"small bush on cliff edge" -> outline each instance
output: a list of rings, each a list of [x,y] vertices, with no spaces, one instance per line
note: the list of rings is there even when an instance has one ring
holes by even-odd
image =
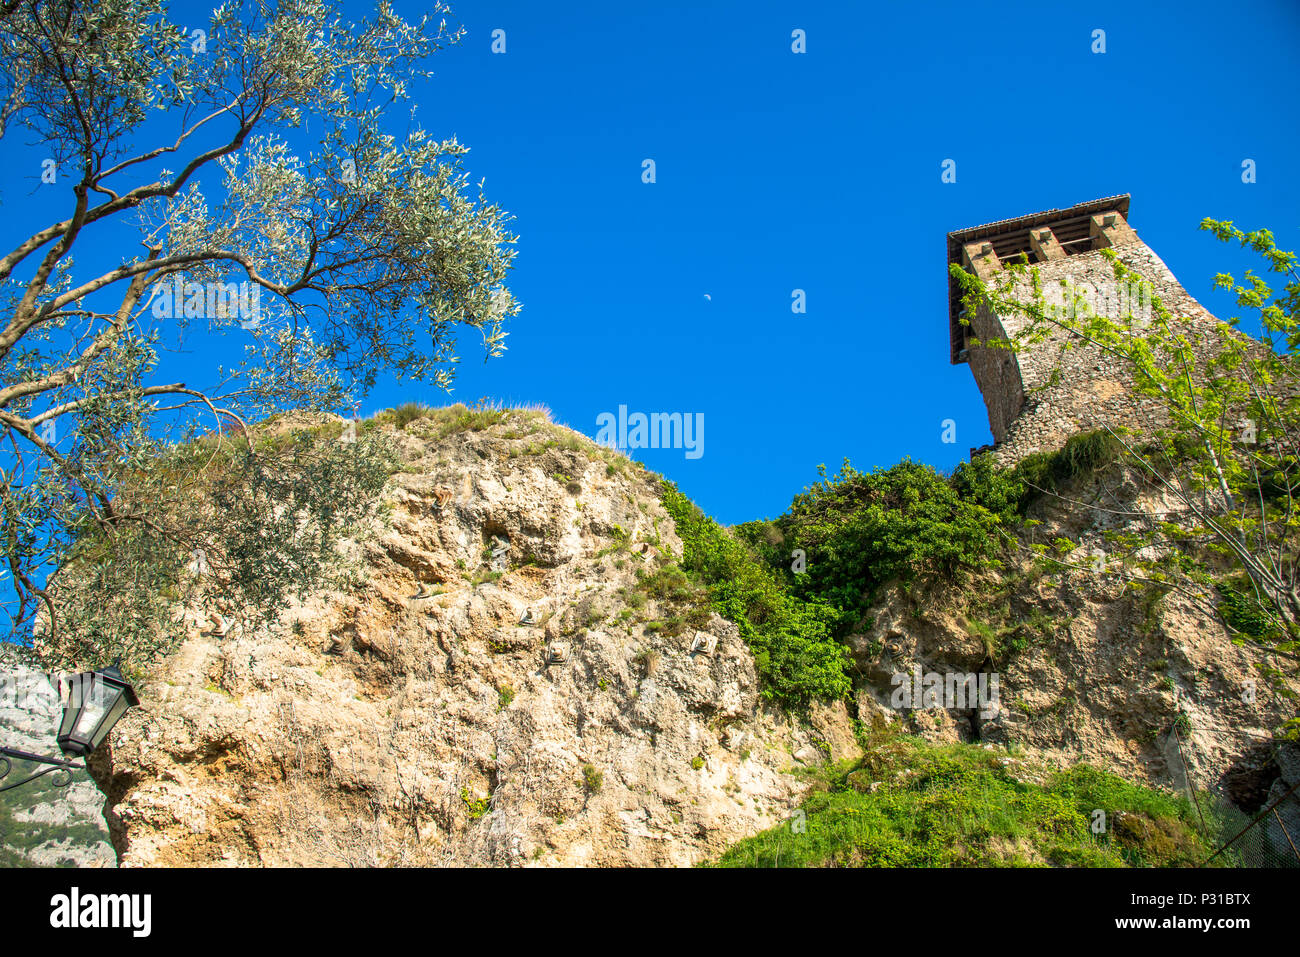
[[[1017,463],[1014,470],[1014,477],[1024,485],[1024,504],[1045,492],[1054,492],[1067,482],[1100,472],[1120,458],[1125,448],[1117,437],[1101,429],[1077,434],[1069,438],[1061,449],[1049,452],[1031,453]]]

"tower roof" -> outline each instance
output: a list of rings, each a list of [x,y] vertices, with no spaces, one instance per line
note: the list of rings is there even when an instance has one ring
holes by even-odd
[[[1031,263],[1035,261],[1030,242],[1030,229],[1049,226],[1067,253],[1083,252],[1091,248],[1090,223],[1092,215],[1117,210],[1126,220],[1130,201],[1130,194],[1121,194],[1077,204],[1066,209],[1052,209],[951,232],[947,236],[947,263],[963,264],[963,246],[981,240],[991,243],[999,259],[1003,260],[1024,252]],[[958,281],[949,275],[949,299],[951,363],[966,361],[960,355],[965,345],[965,333],[959,319],[961,308],[961,293]]]

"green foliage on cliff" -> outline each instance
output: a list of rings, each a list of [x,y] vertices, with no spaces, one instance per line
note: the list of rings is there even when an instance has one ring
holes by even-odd
[[[929,466],[907,460],[887,469],[859,472],[846,460],[840,472],[828,479],[824,465],[819,471],[823,479],[795,498],[788,512],[773,522],[750,522],[737,530],[784,579],[793,594],[807,601],[830,604],[840,611],[842,624],[850,625],[866,616],[880,586],[898,577],[906,581],[928,574],[951,576],[960,571],[998,566],[1000,554],[1017,520],[1024,487],[1012,474],[998,468],[988,457],[978,457],[974,462],[960,464],[950,478]],[[797,550],[802,550],[807,567],[797,565]]]
[[[851,690],[846,650],[834,637],[841,615],[828,603],[791,596],[775,573],[756,557],[752,549],[708,517],[670,482],[665,480],[660,491],[663,504],[673,519],[684,546],[682,568],[708,591],[710,602],[718,613],[736,624],[753,654],[765,696],[789,704],[799,704],[814,698],[831,699],[847,697]]]
[[[858,472],[847,462],[835,477],[825,476],[793,501],[790,511],[775,521],[748,522],[729,533],[706,516],[669,482],[663,483],[662,499],[685,545],[682,567],[706,588],[715,611],[737,624],[752,650],[768,696],[786,703],[846,697],[850,690],[847,653],[838,640],[866,616],[880,586],[893,579],[910,580],[922,575],[946,575],[995,566],[1018,521],[1027,490],[1024,481],[986,456],[958,466],[950,477],[911,460],[870,472]],[[806,565],[795,560],[800,550]]]
[[[1039,493],[1057,491],[1066,483],[1101,471],[1121,457],[1125,449],[1119,439],[1104,429],[1078,434],[1069,438],[1062,448],[1048,452],[1032,453],[1017,463],[1013,472],[1014,478],[1025,486],[1025,499],[1031,499]]]
[[[468,431],[481,431],[505,420],[513,411],[486,401],[482,399],[472,407],[459,403],[444,407],[432,407],[420,402],[408,402],[389,410],[381,411],[363,424],[363,432],[385,422],[391,422],[398,430],[404,430],[413,422],[424,419],[429,427],[426,434],[431,433],[432,440],[439,441],[451,435]]]
[[[1151,866],[1197,866],[1214,851],[1198,829],[1196,812],[1186,800],[1129,783],[1108,772],[1082,765],[1056,773],[1025,767],[1005,753],[970,744],[929,745],[918,739],[883,732],[873,735],[863,760],[828,772],[793,819],[730,847],[716,864],[726,867],[1069,866],[1098,867]],[[1221,857],[1215,864],[1234,863]]]
[[[1245,635],[1257,640],[1264,640],[1277,637],[1273,632],[1274,614],[1270,613],[1266,604],[1256,597],[1225,582],[1217,582],[1215,587],[1220,599],[1219,612],[1223,619],[1236,633]]]
[[[328,423],[307,428],[250,427],[236,440],[213,434],[164,448],[157,457],[125,472],[117,481],[116,509],[148,515],[148,521],[124,522],[119,529],[82,521],[69,548],[68,566],[49,588],[62,612],[57,628],[44,634],[36,645],[44,667],[73,669],[86,664],[118,661],[127,677],[137,677],[175,648],[184,632],[179,619],[188,600],[208,606],[220,595],[228,616],[251,626],[274,620],[292,598],[336,581],[345,570],[337,549],[340,540],[380,511],[379,491],[395,467],[395,452],[382,436],[361,434],[351,444],[338,441],[342,425]]]

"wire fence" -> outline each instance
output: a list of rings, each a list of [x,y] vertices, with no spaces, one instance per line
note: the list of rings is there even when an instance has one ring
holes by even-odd
[[[1254,868],[1300,868],[1300,775],[1291,781],[1278,765],[1278,775],[1271,783],[1258,809],[1248,812],[1232,804],[1224,795],[1196,787],[1182,738],[1176,727],[1171,732],[1171,743],[1178,756],[1184,793],[1193,804],[1204,831],[1215,850],[1202,864],[1210,866],[1232,866]]]
[[[1225,804],[1216,815],[1217,831],[1214,835],[1217,849],[1205,863],[1264,868],[1300,868],[1300,853],[1295,842],[1300,839],[1300,796],[1297,792],[1300,782],[1281,793],[1252,816]]]

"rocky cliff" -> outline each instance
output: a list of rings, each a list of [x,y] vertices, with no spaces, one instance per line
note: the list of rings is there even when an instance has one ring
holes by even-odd
[[[672,564],[682,547],[657,495],[658,481],[629,460],[549,421],[541,411],[514,411],[456,432],[443,415],[377,423],[399,447],[402,468],[385,489],[386,519],[355,536],[355,588],[316,595],[293,608],[276,628],[214,636],[196,611],[182,645],[141,689],[142,706],[124,719],[95,764],[115,845],[125,865],[401,865],[405,864],[686,865],[715,855],[730,842],[776,823],[797,803],[803,786],[791,771],[854,744],[843,706],[819,710],[812,724],[763,705],[752,659],[733,625],[700,607],[681,608],[656,573]]]
[[[1155,513],[1175,522],[1177,506],[1131,467],[1115,462],[1069,482],[1033,503],[1002,568],[989,568],[957,588],[950,580],[887,590],[868,630],[849,637],[858,669],[857,711],[863,718],[875,714],[931,741],[978,741],[1008,748],[1048,767],[1065,768],[1084,762],[1159,789],[1178,791],[1204,806],[1228,804],[1251,815],[1300,781],[1300,748],[1274,736],[1295,714],[1299,686],[1292,662],[1231,635],[1223,623],[1177,590],[1140,584],[1107,555],[1111,537],[1131,534]],[[926,673],[997,671],[1000,685],[997,706],[900,711],[891,706],[891,676],[915,670]],[[1292,838],[1300,834],[1300,800],[1279,807]],[[1284,863],[1295,863],[1285,834],[1270,820]],[[1058,562],[1033,548],[1049,542]]]
[[[405,419],[387,412],[365,424],[395,444],[401,465],[384,490],[384,514],[347,543],[350,585],[297,602],[274,627],[215,629],[197,605],[186,610],[184,639],[139,687],[141,700],[91,762],[118,859],[124,865],[686,865],[715,859],[732,843],[783,822],[802,801],[818,764],[860,756],[853,718],[941,741],[971,742],[1010,753],[1037,767],[1067,767],[1085,761],[1158,789],[1215,792],[1252,811],[1293,781],[1296,755],[1271,743],[1272,731],[1293,715],[1294,679],[1259,671],[1268,662],[1174,594],[1144,592],[1106,569],[1105,537],[1162,503],[1119,465],[1086,475],[1033,506],[1003,564],[952,579],[941,576],[883,588],[864,627],[847,637],[855,692],[850,702],[786,711],[763,698],[753,655],[734,624],[716,615],[678,569],[684,545],[662,499],[662,483],[634,462],[528,410],[477,413],[455,406]],[[998,673],[996,701],[899,710],[892,701],[898,674]],[[1076,549],[1054,570],[1032,546],[1069,539]]]

